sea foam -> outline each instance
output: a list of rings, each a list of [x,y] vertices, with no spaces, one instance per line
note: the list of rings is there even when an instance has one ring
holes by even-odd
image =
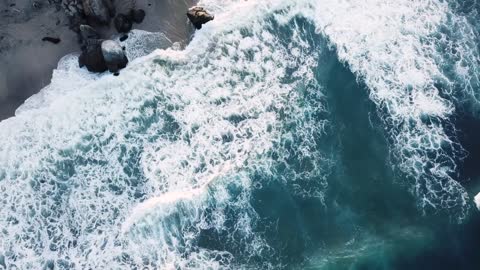
[[[255,227],[259,217],[251,203],[252,190],[260,183],[252,183],[251,172],[273,173],[272,164],[281,163],[288,167],[289,155],[297,154],[306,160],[322,162],[323,154],[312,147],[328,121],[308,118],[310,114],[327,111],[322,90],[313,72],[321,63],[321,50],[308,43],[320,34],[326,37],[340,58],[370,90],[370,98],[376,105],[390,143],[393,158],[422,210],[446,211],[461,220],[468,208],[468,195],[454,177],[456,157],[462,152],[454,137],[447,135],[446,127],[454,110],[454,99],[440,91],[437,82],[449,81],[441,66],[442,55],[435,46],[439,42],[435,36],[452,15],[448,5],[442,1],[375,0],[355,1],[222,1],[206,0],[201,3],[216,14],[215,20],[205,25],[183,51],[166,48],[150,53],[132,39],[127,39],[127,54],[135,59],[118,77],[108,74],[93,75],[77,67],[75,55],[64,58],[53,76],[51,84],[26,102],[18,111],[16,117],[0,122],[0,189],[2,193],[0,215],[0,252],[9,268],[38,269],[53,261],[59,269],[111,269],[144,267],[154,269],[202,269],[249,268],[259,257],[268,259],[272,248]],[[322,170],[312,165],[312,191],[307,191],[292,183],[299,195],[323,197],[328,184],[321,178]],[[299,88],[313,94],[317,107],[302,108]],[[318,33],[309,33],[292,19],[304,17],[316,26]],[[201,235],[206,232],[213,234],[219,248],[201,246]],[[282,40],[274,30],[278,25],[293,28],[288,41]],[[162,37],[145,33],[156,45]],[[297,181],[295,172],[285,182]],[[263,268],[278,267],[264,263]]]
[[[0,136],[5,139],[0,147],[2,206],[0,213],[1,234],[0,249],[9,268],[40,268],[52,262],[60,269],[75,268],[110,269],[144,267],[168,269],[227,269],[232,261],[249,264],[250,258],[268,251],[268,244],[253,230],[258,215],[250,204],[251,186],[249,171],[269,165],[268,152],[281,137],[281,114],[285,108],[296,105],[297,96],[294,91],[299,81],[284,82],[288,69],[303,67],[294,75],[305,83],[317,61],[302,61],[303,57],[293,57],[269,29],[264,27],[262,10],[251,13],[257,5],[252,5],[245,13],[227,12],[198,32],[188,47],[182,51],[170,49],[160,50],[131,62],[118,77],[108,74],[92,75],[75,66],[75,56],[67,56],[60,64],[49,86],[19,109],[16,117],[3,121]],[[219,235],[237,232],[219,243],[229,243],[224,250],[207,249],[198,245],[200,232],[212,230]],[[301,39],[292,40],[292,46],[300,48]],[[223,169],[229,162],[235,165],[232,169]],[[228,19],[238,23],[222,25]],[[219,179],[212,185],[211,178]]]
[[[479,211],[480,209],[480,193],[478,194],[474,197],[474,201]]]
[[[449,119],[454,111],[454,95],[447,96],[448,91],[441,93],[440,84],[448,79],[442,69],[442,64],[448,60],[444,58],[445,53],[438,47],[444,46],[445,41],[438,34],[444,27],[450,27],[449,21],[453,16],[447,3],[440,1],[397,1],[377,0],[355,1],[326,1],[318,1],[314,18],[320,31],[327,36],[336,50],[338,55],[370,90],[370,98],[377,106],[379,114],[383,121],[389,137],[394,165],[407,175],[408,185],[417,198],[420,208],[427,212],[447,211],[460,219],[464,217],[469,206],[467,194],[462,186],[454,178],[456,167],[456,161],[463,157],[462,149],[455,139],[447,134]]]

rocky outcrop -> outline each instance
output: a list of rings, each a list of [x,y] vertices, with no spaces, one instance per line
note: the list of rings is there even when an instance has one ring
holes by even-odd
[[[68,16],[74,16],[77,14],[83,14],[83,4],[82,0],[63,0],[62,2],[62,6],[65,12]]]
[[[101,40],[90,40],[88,44],[82,49],[82,53],[79,57],[79,67],[85,67],[91,72],[103,72],[108,69],[105,61],[103,57],[101,46]]]
[[[87,25],[80,25],[79,30],[80,28],[80,36],[83,44],[84,43],[88,43],[88,40],[95,40],[100,38],[100,36],[91,26]]]
[[[108,70],[117,75],[119,70],[127,66],[128,60],[123,49],[118,42],[111,40],[106,40],[100,39],[100,35],[89,25],[80,25],[80,35],[82,46],[82,53],[78,59],[78,64],[82,67],[86,67],[91,72],[103,72]]]
[[[85,67],[91,72],[96,72],[100,73],[108,70],[116,75],[118,75],[119,70],[125,68],[128,63],[128,59],[123,49],[118,42],[110,40],[90,40],[87,46],[83,49],[81,54],[79,58],[79,63],[80,67]]]
[[[109,0],[82,0],[83,5],[83,9],[85,16],[98,22],[104,24],[109,24],[110,20],[115,14],[115,9],[113,3]]]
[[[79,32],[80,31],[79,26],[87,23],[83,8],[83,4],[82,0],[63,0],[62,2],[62,6],[69,20],[69,28],[75,32]]]
[[[103,72],[107,70],[117,75],[119,70],[127,66],[128,60],[123,49],[118,42],[110,40],[105,40],[101,39],[96,31],[91,27],[87,25],[80,25],[80,34],[82,42],[82,52],[79,58],[79,63],[80,67],[86,67],[91,72]]]
[[[191,8],[187,11],[187,16],[196,29],[201,29],[203,24],[204,24],[214,19],[214,16],[208,13],[203,7],[195,6]]]
[[[98,25],[109,25],[113,18],[114,26],[119,33],[125,33],[131,31],[133,23],[141,23],[146,15],[144,10],[135,8],[135,0],[62,0],[62,6],[70,21],[69,27],[76,32],[80,32],[79,26],[83,24]]]
[[[106,66],[110,72],[119,74],[118,73],[119,70],[126,67],[128,60],[123,49],[118,42],[110,40],[104,40],[101,45],[101,49],[102,53]]]
[[[62,0],[62,6],[70,20],[70,28],[77,32],[79,31],[78,27],[80,24],[84,24],[88,21],[103,24],[109,24],[111,20],[115,15],[115,6],[111,0]]]

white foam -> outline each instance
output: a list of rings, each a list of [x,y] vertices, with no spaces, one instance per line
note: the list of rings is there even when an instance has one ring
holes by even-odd
[[[318,54],[311,52],[301,36],[303,28],[296,26],[290,45],[282,46],[276,35],[265,28],[266,17],[284,25],[297,15],[310,19],[335,47],[339,56],[370,89],[370,97],[377,106],[390,136],[393,153],[410,180],[409,184],[423,207],[454,209],[467,205],[465,191],[450,175],[455,169],[453,156],[444,149],[456,147],[440,124],[427,124],[424,118],[434,117],[444,124],[453,112],[453,103],[439,94],[434,81],[444,77],[436,61],[442,56],[423,40],[435,33],[449,13],[447,4],[439,1],[376,0],[224,1],[207,0],[202,3],[215,13],[215,20],[205,25],[185,50],[158,50],[145,57],[142,49],[134,53],[142,58],[132,61],[118,78],[108,74],[91,75],[77,68],[72,57],[67,57],[55,73],[51,85],[30,100],[17,112],[17,116],[0,123],[0,189],[2,193],[0,213],[0,254],[5,254],[7,265],[26,269],[40,269],[47,259],[79,269],[117,269],[149,266],[164,269],[223,269],[238,258],[224,250],[209,250],[195,245],[202,230],[226,231],[227,208],[236,212],[233,228],[244,238],[237,242],[249,257],[268,248],[266,242],[252,230],[258,217],[250,204],[252,184],[247,171],[270,166],[268,152],[297,135],[282,131],[281,112],[288,111],[293,123],[304,114],[324,111],[324,107],[303,109],[296,107],[299,97],[295,87],[315,83],[313,71],[318,64]],[[315,135],[324,123],[303,122],[298,153],[286,152],[279,160],[286,163],[288,154],[303,154],[305,158],[320,159],[322,154],[313,150]],[[296,67],[292,84],[281,81],[291,67]],[[321,189],[327,185],[321,178],[314,193],[321,197]],[[229,188],[232,184],[238,192],[234,200]],[[240,122],[228,120],[234,116],[243,116]],[[238,164],[227,170],[222,169],[225,164]]]
[[[169,47],[173,44],[169,38],[164,34],[160,32],[150,32],[139,30],[134,29],[128,33],[128,38],[122,42],[120,42],[126,49],[126,53],[127,57],[130,61],[137,58],[145,56],[157,49],[165,49]],[[121,37],[119,35],[118,39]]]
[[[198,197],[205,196],[204,192],[207,192],[208,187],[211,186],[216,179],[229,172],[233,173],[233,168],[229,161],[225,164],[222,164],[221,168],[218,168],[219,171],[215,172],[208,176],[208,179],[200,182],[203,183],[202,186],[185,191],[175,191],[164,193],[157,197],[153,197],[135,206],[131,211],[131,215],[128,216],[125,221],[122,225],[122,232],[127,232],[134,224],[140,220],[150,212],[156,210],[160,207],[164,207],[169,204],[177,203],[183,200],[198,200]]]
[[[390,136],[394,161],[404,173],[410,176],[412,190],[419,200],[420,207],[427,211],[443,209],[460,218],[464,217],[468,204],[468,195],[460,184],[451,177],[456,169],[455,160],[461,150],[446,133],[444,126],[454,109],[452,101],[441,96],[435,83],[447,80],[442,71],[442,61],[444,52],[435,47],[442,45],[442,40],[434,37],[448,22],[451,14],[447,3],[440,1],[393,1],[383,0],[347,1],[319,0],[313,19],[317,24],[318,30],[326,35],[335,47],[339,57],[370,88],[370,98],[377,106]],[[428,123],[428,119],[439,119],[438,123]]]
[[[228,251],[203,249],[194,245],[201,230],[209,228],[219,232],[233,229],[247,240],[235,240],[246,256],[236,259],[245,261],[267,247],[261,236],[254,233],[253,227],[257,217],[250,203],[251,182],[246,172],[268,161],[268,152],[280,137],[280,111],[289,106],[295,106],[296,96],[293,92],[298,82],[287,84],[280,82],[289,67],[300,65],[301,57],[293,58],[288,52],[261,23],[254,23],[262,11],[252,12],[257,4],[247,3],[242,14],[225,6],[228,14],[220,15],[200,31],[184,51],[160,50],[131,62],[117,78],[109,74],[91,75],[76,67],[74,57],[67,57],[55,72],[52,84],[27,102],[14,117],[1,123],[0,136],[3,140],[0,149],[0,189],[3,195],[0,213],[0,253],[6,255],[6,264],[26,269],[42,267],[46,260],[69,265],[74,268],[111,269],[142,267],[147,263],[153,268],[220,269],[234,259]],[[231,228],[226,228],[226,210],[238,213]],[[301,77],[317,63],[305,62],[297,76]],[[242,42],[243,37],[239,27],[242,23],[249,30],[248,42]],[[222,184],[210,185],[217,172],[221,172]],[[233,198],[228,186],[240,192]],[[228,119],[241,115],[243,120],[237,122]],[[209,206],[213,212],[207,217],[205,213]],[[222,169],[230,163],[235,169]],[[230,20],[230,24],[222,25],[222,16],[224,21]]]
[[[314,21],[318,31],[326,36],[336,50],[338,55],[370,90],[370,98],[377,105],[379,113],[389,134],[394,162],[398,168],[406,174],[412,191],[418,199],[419,207],[425,211],[446,211],[460,219],[464,218],[469,207],[468,195],[463,187],[451,176],[455,174],[456,166],[455,162],[463,156],[463,149],[446,132],[444,128],[454,110],[454,102],[458,96],[469,95],[475,100],[475,83],[478,55],[474,40],[474,35],[462,35],[453,39],[445,38],[445,27],[452,33],[458,27],[467,33],[473,31],[465,19],[454,14],[447,2],[432,0],[428,1],[352,0],[337,1],[332,0],[306,1],[265,1],[255,7],[255,11],[266,12],[266,10],[279,9],[284,10],[275,18],[286,24],[293,16],[301,15]],[[221,11],[232,9],[239,9],[255,5],[254,1],[229,1],[235,4],[223,6],[214,1],[203,1],[209,8]],[[457,68],[457,73],[452,77],[446,66],[453,64],[465,68]],[[454,57],[444,49],[454,47],[459,51]],[[461,85],[460,93],[455,93],[451,85]],[[221,23],[232,24],[231,19],[221,17]],[[438,85],[446,85],[442,97]],[[245,47],[252,42],[245,40]]]
[[[97,80],[107,76],[113,76],[107,72],[101,74],[97,74],[89,72],[84,68],[80,68],[78,62],[78,53],[73,53],[62,58],[59,62],[57,68],[53,71],[51,84],[47,86],[38,93],[27,99],[16,111],[16,115],[21,114],[22,112],[47,106],[60,96],[66,95],[71,91],[79,91]],[[140,59],[157,49],[165,49],[173,44],[162,32],[150,32],[139,30],[132,30],[128,35],[127,39],[121,43],[125,48],[126,54],[130,62],[129,65],[134,65],[143,59]],[[120,36],[115,39],[119,40]]]
[[[474,197],[474,201],[479,211],[480,209],[480,193],[479,193]]]

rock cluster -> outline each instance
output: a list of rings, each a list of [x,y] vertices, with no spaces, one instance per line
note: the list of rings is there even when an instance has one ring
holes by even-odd
[[[62,2],[62,6],[68,16],[73,16],[77,14],[83,14],[83,5],[82,0],[63,0]]]
[[[79,63],[80,67],[85,67],[92,72],[104,72],[108,70],[118,76],[119,70],[125,67],[129,63],[124,50],[117,41],[103,39],[94,27],[98,25],[110,25],[113,18],[113,25],[119,33],[127,33],[132,29],[133,23],[141,23],[145,17],[145,10],[135,8],[135,0],[102,0],[62,0],[62,4],[63,8],[70,19],[70,28],[78,33],[82,51],[79,57]],[[209,14],[203,7],[195,6],[188,10],[187,16],[196,29],[201,29],[202,25],[214,19],[214,15]],[[55,38],[45,37],[44,41],[56,42]],[[126,34],[122,36],[121,41],[129,37]]]
[[[123,49],[118,42],[111,40],[103,40],[93,28],[87,25],[80,25],[80,34],[82,41],[82,52],[79,58],[79,63],[80,67],[85,66],[90,72],[103,72],[108,70],[116,75],[118,75],[119,70],[127,66],[128,60]]]
[[[70,29],[78,33],[79,31],[79,26],[82,24],[86,24],[87,20],[84,11],[83,4],[83,0],[62,0],[62,7],[70,21],[69,24]]]
[[[203,7],[195,6],[191,8],[187,11],[187,16],[196,29],[201,29],[203,24],[204,24],[214,19],[214,16],[208,13]]]
[[[116,4],[111,0],[62,0],[62,6],[70,20],[70,28],[76,32],[80,31],[79,26],[83,24],[97,25],[109,25],[113,18],[116,29],[120,32],[126,32],[130,31],[132,27],[132,23],[141,23],[145,15],[145,11],[140,9],[135,9],[134,0],[131,0],[119,1],[120,8],[125,14],[121,13],[117,14]],[[124,5],[126,1],[130,3],[125,11]]]
[[[90,72],[103,72],[108,70],[118,76],[118,71],[126,66],[128,62],[126,55],[120,44],[114,41],[102,39],[93,26],[110,25],[112,18],[114,26],[119,33],[126,33],[130,31],[133,23],[141,23],[145,16],[145,11],[139,9],[135,9],[135,0],[117,0],[118,10],[125,12],[117,14],[117,8],[113,0],[62,0],[62,6],[70,20],[70,28],[79,34],[79,40],[81,44],[82,52],[79,58],[79,64],[81,67],[85,66]]]

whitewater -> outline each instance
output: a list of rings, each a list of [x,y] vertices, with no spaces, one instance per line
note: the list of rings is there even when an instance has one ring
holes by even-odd
[[[346,195],[332,191],[342,185],[338,181],[347,165],[339,161],[346,143],[337,134],[337,130],[349,130],[347,124],[339,126],[330,76],[335,71],[350,72],[353,87],[364,95],[366,100],[352,102],[366,104],[366,127],[382,137],[385,150],[384,163],[377,183],[389,183],[403,195],[382,194],[386,202],[400,198],[412,203],[414,215],[419,218],[438,217],[451,223],[464,223],[474,210],[474,194],[464,186],[457,169],[468,153],[457,139],[456,115],[458,111],[478,117],[480,97],[478,27],[475,23],[476,3],[435,0],[362,0],[232,1],[204,0],[199,3],[216,16],[197,33],[183,50],[160,33],[134,31],[124,43],[130,62],[118,77],[108,74],[91,74],[77,66],[77,55],[64,56],[53,74],[52,83],[18,109],[15,117],[0,122],[0,268],[9,269],[298,269],[330,269],[331,261],[364,255],[366,249],[379,249],[379,243],[352,209],[340,207]],[[310,225],[305,221],[290,225],[284,215],[301,216],[305,202],[311,202],[312,213],[334,213],[320,218],[334,217],[338,224],[353,223],[345,238],[319,243],[322,237],[309,235]],[[427,241],[420,231],[404,229],[392,233]]]

